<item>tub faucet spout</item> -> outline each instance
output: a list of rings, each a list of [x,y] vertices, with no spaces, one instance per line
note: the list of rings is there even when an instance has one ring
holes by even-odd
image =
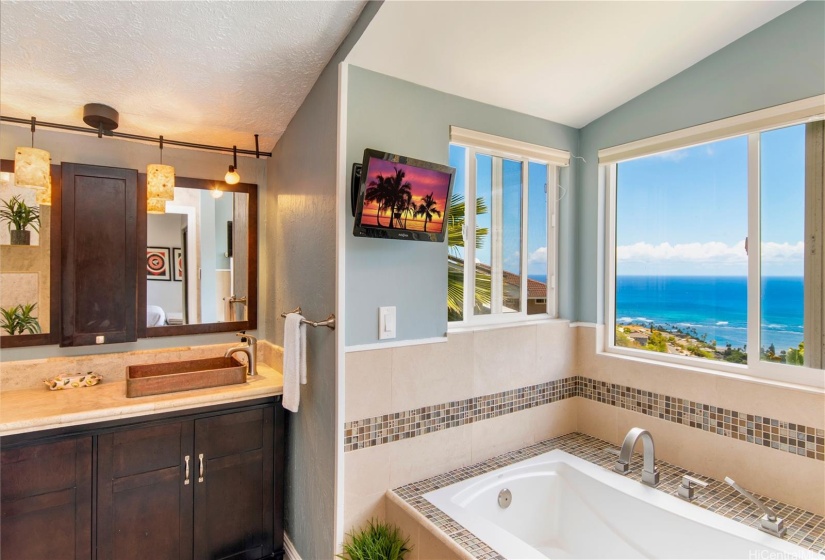
[[[225,356],[227,358],[237,352],[244,352],[248,358],[248,363],[247,376],[253,376],[257,374],[257,340],[254,336],[248,335],[243,331],[235,334],[236,336],[241,337],[241,344],[230,348],[226,351]]]
[[[655,466],[655,457],[654,444],[652,436],[648,431],[641,428],[635,427],[630,430],[624,439],[618,459],[614,466],[614,471],[624,475],[630,473],[630,464],[634,447],[639,438],[642,438],[643,448],[643,459],[642,482],[649,486],[654,487],[659,484],[659,473]]]

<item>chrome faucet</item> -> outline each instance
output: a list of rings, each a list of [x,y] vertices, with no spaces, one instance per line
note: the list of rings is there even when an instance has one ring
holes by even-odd
[[[735,481],[728,477],[725,477],[725,482],[762,510],[764,514],[759,520],[761,530],[770,534],[781,538],[785,535],[786,531],[783,518],[778,517],[774,510],[754,497],[751,493],[738,485]]]
[[[659,473],[655,466],[655,455],[653,438],[649,432],[641,428],[635,427],[628,432],[623,442],[620,453],[613,470],[618,473],[625,475],[630,472],[630,463],[634,447],[638,439],[641,438],[643,445],[643,459],[642,482],[649,486],[654,487],[659,484]]]
[[[247,375],[252,376],[257,375],[257,371],[256,367],[257,361],[257,340],[256,338],[242,331],[235,334],[236,336],[241,337],[241,345],[231,347],[227,350],[224,357],[227,358],[238,352],[245,352],[248,358],[248,364]]]

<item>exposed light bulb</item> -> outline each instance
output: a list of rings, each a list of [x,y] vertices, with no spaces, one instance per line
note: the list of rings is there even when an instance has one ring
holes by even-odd
[[[219,190],[217,187],[209,192],[214,199],[220,199],[223,195],[223,191]]]
[[[228,171],[225,176],[225,182],[230,185],[236,184],[240,181],[240,177],[236,170],[234,166],[230,165]]]

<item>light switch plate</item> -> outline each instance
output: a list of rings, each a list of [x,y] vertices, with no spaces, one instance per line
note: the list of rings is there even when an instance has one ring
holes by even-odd
[[[393,306],[389,307],[379,307],[379,332],[378,336],[379,340],[392,339],[396,337],[396,307]]]

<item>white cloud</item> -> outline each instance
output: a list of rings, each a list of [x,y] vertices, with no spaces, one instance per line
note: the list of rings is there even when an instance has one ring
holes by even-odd
[[[547,264],[547,247],[541,247],[529,254],[528,260],[528,264]]]
[[[802,261],[804,257],[804,243],[800,241],[794,244],[784,243],[766,242],[762,243],[762,259],[763,263],[785,263]]]
[[[673,162],[677,162],[681,161],[689,156],[689,153],[687,149],[679,149],[666,152],[655,154],[651,157],[664,160]]]
[[[747,263],[747,255],[744,240],[732,245],[716,241],[701,243],[689,243],[672,245],[668,243],[653,244],[642,242],[617,247],[617,260],[621,262],[706,264],[739,265]],[[804,245],[801,241],[795,244],[768,242],[762,244],[762,263],[789,263],[803,260]]]
[[[657,245],[641,242],[630,245],[621,246],[617,247],[617,259],[621,262],[695,263],[740,264],[748,262],[743,241],[731,246],[721,242],[714,241],[703,243],[692,243],[671,245],[670,243],[661,243]]]

